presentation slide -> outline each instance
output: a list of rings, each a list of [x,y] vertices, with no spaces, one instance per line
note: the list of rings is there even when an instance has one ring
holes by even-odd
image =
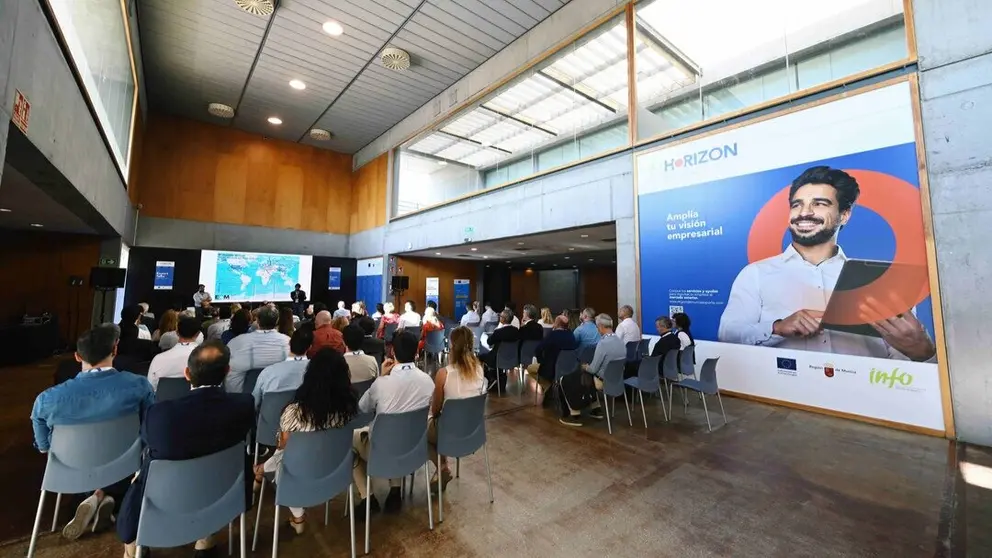
[[[234,302],[291,301],[290,293],[298,282],[304,291],[310,292],[311,282],[312,256],[302,255],[203,250],[201,254],[199,280],[216,302]]]

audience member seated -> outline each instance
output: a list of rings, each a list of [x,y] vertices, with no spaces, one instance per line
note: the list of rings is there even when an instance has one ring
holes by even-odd
[[[416,303],[409,299],[404,305],[404,313],[398,317],[398,329],[405,329],[410,328],[411,331],[421,327],[421,315],[416,312]]]
[[[159,380],[163,378],[180,378],[184,376],[189,355],[198,344],[196,338],[200,330],[198,320],[192,317],[184,316],[179,320],[178,331],[178,343],[171,348],[155,356],[152,360],[148,370],[148,381],[156,392]]]
[[[359,401],[359,411],[363,413],[373,412],[377,415],[406,412],[429,407],[434,389],[434,384],[429,375],[420,370],[414,363],[418,339],[415,334],[405,331],[396,333],[392,343],[395,359],[388,359],[383,362],[381,374]],[[360,501],[355,507],[354,516],[357,521],[365,521],[365,498],[371,498],[369,505],[372,511],[378,511],[380,505],[373,494],[366,494],[366,473],[370,447],[370,435],[374,435],[375,425],[374,421],[372,426],[356,430],[354,434],[354,447],[357,454],[353,471],[354,479],[360,493]],[[390,491],[385,503],[385,512],[397,512],[401,507],[401,479],[389,479]]]
[[[151,331],[156,327],[155,316],[153,313],[149,312],[150,307],[147,302],[142,302],[137,305],[141,308],[141,321],[140,325],[144,326],[144,330],[148,331],[149,337],[146,339],[150,339]]]
[[[160,351],[166,351],[172,348],[179,343],[180,337],[177,329],[162,334],[159,340],[158,344]],[[203,343],[204,337],[202,331],[200,331],[200,322],[197,321],[198,330],[195,337],[194,341],[197,345]],[[185,312],[178,315],[177,326],[178,330],[178,321],[185,317],[195,317],[195,313],[191,312]]]
[[[592,363],[582,365],[582,369],[595,377],[596,390],[601,390],[603,384],[602,379],[609,361],[626,359],[626,347],[621,339],[613,330],[613,322],[611,317],[605,314],[599,314],[594,321],[602,338],[596,347]]]
[[[226,346],[232,340],[238,336],[249,332],[251,323],[251,313],[245,309],[241,309],[232,315],[231,321],[228,329],[221,334],[221,340]]]
[[[496,369],[498,348],[501,343],[519,341],[519,329],[512,325],[513,316],[512,311],[508,309],[504,309],[499,316],[499,324],[493,332],[487,336],[486,343],[490,347],[490,352],[484,355],[482,359],[486,367],[486,375],[487,379],[490,383],[495,380],[499,380],[499,390],[504,392],[506,385],[506,376],[498,374]]]
[[[571,310],[565,309],[562,313],[568,320],[568,329],[574,332],[581,324],[581,318],[582,314],[580,310]]]
[[[313,320],[314,312],[314,304],[307,305],[301,318],[301,323],[305,323]]]
[[[81,371],[76,377],[48,389],[37,396],[31,414],[35,446],[42,454],[49,451],[54,426],[101,422],[134,414],[142,417],[155,400],[152,388],[145,378],[126,372],[117,371],[112,365],[119,339],[120,328],[112,324],[102,324],[84,333],[77,341],[75,360],[81,364]],[[116,502],[120,502],[131,480],[127,478],[111,486],[94,492],[79,503],[73,518],[61,531],[65,539],[74,540],[95,526],[97,531],[109,527]]]
[[[243,334],[231,340],[228,344],[230,351],[230,372],[226,375],[225,386],[230,393],[241,393],[244,385],[245,375],[248,370],[265,367],[286,360],[289,355],[289,337],[276,331],[279,318],[278,311],[265,305],[259,311],[256,331]]]
[[[279,310],[279,320],[278,331],[286,336],[291,337],[296,328],[295,316],[291,307],[284,307]]]
[[[157,459],[186,460],[206,456],[226,449],[245,440],[255,421],[253,402],[250,395],[238,393],[225,393],[223,386],[230,367],[231,354],[226,346],[215,340],[195,347],[188,360],[185,376],[193,388],[189,394],[179,398],[157,403],[147,411],[141,433],[145,449],[142,468],[129,488],[117,519],[117,534],[125,544],[124,558],[134,557],[136,553],[135,541],[137,534],[142,498],[150,462]],[[217,556],[212,536],[195,542],[196,556]],[[252,481],[250,457],[245,455],[245,499],[250,507]]]
[[[482,319],[478,312],[480,306],[478,301],[473,301],[467,308],[467,312],[462,317],[460,321],[460,326],[473,327],[481,327]]]
[[[419,338],[418,351],[418,355],[423,349],[426,343],[426,339],[429,332],[441,330],[444,330],[444,325],[437,317],[435,309],[429,307],[425,309],[423,321]]]
[[[371,316],[373,320],[377,320],[381,318],[385,312],[383,303],[376,303],[376,310]]]
[[[528,341],[539,341],[544,339],[544,329],[541,324],[537,321],[538,316],[538,312],[535,306],[529,304],[524,306],[523,311],[523,321],[519,333],[519,339],[521,342]]]
[[[563,316],[558,316],[555,321],[553,330],[539,343],[535,352],[538,363],[528,365],[527,370],[529,374],[537,378],[544,390],[554,381],[557,359],[561,350],[575,350],[578,346],[572,333],[567,328],[567,318]]]
[[[668,352],[673,350],[677,351],[680,350],[680,341],[674,331],[674,323],[668,316],[661,316],[656,319],[655,323],[660,338],[656,341],[651,354],[652,357],[661,357],[662,361]]]
[[[366,354],[374,357],[378,354],[380,359],[384,358],[385,350],[385,345],[384,341],[375,337],[375,320],[366,316],[358,320],[357,324],[362,330],[364,334],[364,340],[362,344],[362,349]]]
[[[351,320],[354,321],[360,318],[368,315],[366,306],[364,301],[357,301],[352,304],[351,311]]]
[[[695,346],[694,339],[691,333],[690,328],[691,323],[688,315],[684,313],[675,313],[672,317],[674,324],[678,331],[677,336],[680,343],[680,350],[684,350],[690,346]]]
[[[482,365],[473,350],[474,339],[472,331],[465,327],[458,327],[453,330],[450,337],[451,349],[448,364],[437,372],[434,381],[434,387],[428,429],[428,441],[431,463],[438,465],[437,443],[437,420],[443,409],[444,402],[448,399],[460,399],[480,395],[485,392],[485,379]],[[452,477],[446,456],[441,456],[440,471],[436,472],[431,482],[431,490],[437,490],[437,475],[441,476],[441,491],[445,489]]]
[[[231,322],[232,310],[230,306],[226,306],[218,308],[218,320],[210,325],[208,328],[206,336],[206,340],[221,340],[223,335],[230,327]]]
[[[220,311],[218,307],[211,306],[210,308],[205,310],[203,314],[206,319],[201,323],[201,332],[203,333],[205,340],[208,335],[210,326],[214,325],[220,321]]]
[[[549,307],[543,307],[540,312],[541,312],[541,317],[539,323],[543,328],[553,329],[555,320]],[[566,322],[567,324],[567,317]]]
[[[593,308],[588,307],[583,309],[580,315],[582,323],[573,332],[579,350],[589,346],[595,346],[599,343],[601,336],[595,322],[595,312]]]
[[[343,333],[344,341],[348,349],[344,356],[349,368],[352,382],[361,382],[376,378],[378,374],[379,365],[374,356],[365,353],[363,349],[366,338],[363,328],[356,323],[346,327]]]
[[[636,342],[641,341],[642,337],[641,331],[636,322],[632,319],[634,314],[632,307],[628,305],[624,305],[619,308],[618,313],[619,323],[616,328],[615,335],[620,338],[625,347],[627,343]]]
[[[383,339],[385,334],[385,326],[392,324],[399,324],[400,316],[395,311],[394,305],[390,302],[383,303],[383,313],[379,321],[379,325],[377,333],[378,338]]]
[[[346,308],[346,303],[343,301],[338,301],[337,308],[334,312],[332,318],[344,317],[350,317],[350,312]]]
[[[347,351],[341,331],[334,327],[331,315],[328,311],[324,310],[317,314],[314,324],[316,328],[313,334],[313,342],[310,348],[307,352],[307,356],[311,358],[322,348],[328,347],[342,354]]]
[[[358,399],[350,386],[349,369],[344,357],[335,351],[326,348],[319,351],[312,360],[306,361],[306,366],[294,398],[281,414],[276,452],[266,461],[255,467],[255,483],[261,483],[263,473],[276,474],[283,457],[284,448],[292,432],[311,432],[346,426],[358,414]],[[305,531],[305,509],[290,507],[290,526],[299,535]],[[279,478],[277,473],[274,481],[278,484]]]
[[[307,353],[313,341],[313,334],[307,329],[295,330],[290,340],[290,356],[285,360],[268,366],[262,370],[258,377],[252,394],[254,398],[256,409],[260,408],[262,398],[265,394],[270,393],[295,390],[299,387],[303,379],[303,375],[308,363]]]
[[[517,316],[515,304],[512,302],[507,302],[505,306],[504,310],[509,310],[513,317],[511,323],[515,327],[519,329],[521,324]]]
[[[163,334],[177,330],[179,313],[177,311],[170,309],[163,313],[162,317],[160,318],[159,327],[154,332],[152,336],[152,341],[159,342]]]
[[[122,319],[119,326],[119,338],[117,353],[123,363],[133,364],[149,362],[158,351],[157,343],[150,340],[141,338],[141,331],[137,324],[140,319],[140,306],[124,306],[121,313]]]
[[[485,310],[481,317],[481,324],[484,325],[488,323],[494,323],[499,321],[499,314],[495,312],[490,304],[486,302],[485,306]]]
[[[350,316],[348,317],[341,316],[333,319],[331,325],[336,331],[342,332],[350,323]]]

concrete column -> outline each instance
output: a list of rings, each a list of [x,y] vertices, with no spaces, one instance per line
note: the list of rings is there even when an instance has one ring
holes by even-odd
[[[618,307],[627,304],[634,308],[636,313],[638,308],[639,294],[636,287],[637,283],[635,239],[636,233],[633,217],[616,219],[616,249],[617,295]],[[642,316],[635,315],[635,321],[643,325]]]
[[[114,315],[117,294],[115,290],[107,291],[104,298],[104,291],[94,291],[94,297],[93,314],[91,322],[91,326],[97,324],[110,322],[115,323],[119,321],[119,316]],[[103,240],[100,247],[100,261],[110,257],[114,260],[114,264],[107,267],[117,267],[121,253],[122,240],[119,238],[112,238]],[[101,303],[103,306],[103,311],[101,315]],[[95,267],[99,262],[94,262]]]
[[[0,163],[4,161],[6,150],[9,123],[11,116],[10,112],[12,108],[13,88],[10,83],[10,74],[11,64],[14,48],[14,36],[17,19],[17,11],[19,2],[15,0],[0,0]],[[0,178],[3,173],[3,165],[0,164]]]
[[[992,251],[988,247],[988,233],[992,215],[992,143],[988,137],[992,122],[992,16],[989,0],[914,0],[914,13],[920,64],[922,113],[945,334],[956,432],[960,440],[992,446],[992,385],[988,380],[988,348],[992,343],[992,334],[987,326],[992,310],[992,299],[988,295],[992,273]]]

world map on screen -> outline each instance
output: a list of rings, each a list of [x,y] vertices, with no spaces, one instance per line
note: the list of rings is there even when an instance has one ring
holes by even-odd
[[[266,299],[275,299],[283,296],[294,288],[300,273],[300,256],[234,253],[220,252],[217,257],[215,300]]]

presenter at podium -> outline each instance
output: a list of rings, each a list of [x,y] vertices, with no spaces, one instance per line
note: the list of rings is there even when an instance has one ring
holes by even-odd
[[[205,285],[201,284],[198,287],[198,291],[193,294],[193,305],[198,316],[201,315],[203,304],[211,302],[213,297],[205,290]]]
[[[301,284],[297,283],[294,290],[291,293],[291,299],[293,303],[293,312],[302,319],[306,308],[306,304],[307,296],[305,291],[301,289]]]

